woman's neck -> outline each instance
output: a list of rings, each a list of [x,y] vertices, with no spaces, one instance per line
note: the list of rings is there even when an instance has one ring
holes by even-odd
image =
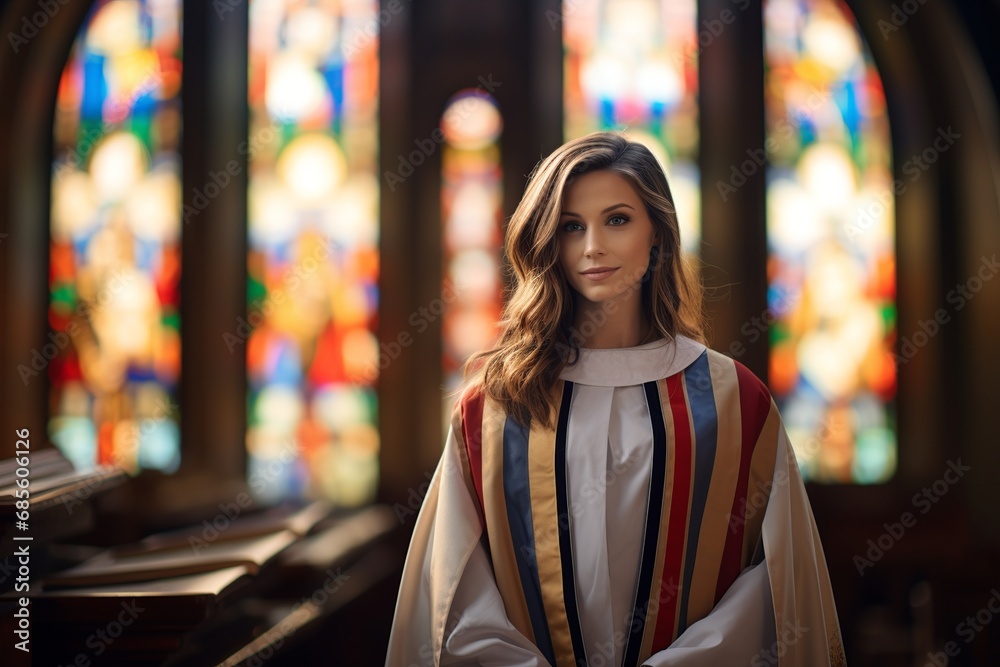
[[[580,341],[580,347],[594,349],[608,349],[633,347],[650,342],[656,338],[658,333],[642,312],[636,303],[632,308],[620,307],[609,313],[605,305],[588,302],[578,303],[571,338]]]

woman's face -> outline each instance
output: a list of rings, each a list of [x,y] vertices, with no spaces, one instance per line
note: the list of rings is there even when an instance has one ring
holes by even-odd
[[[638,302],[640,289],[629,289],[638,284],[649,264],[651,247],[655,244],[655,230],[642,201],[626,178],[611,170],[596,170],[576,177],[565,187],[561,216],[557,235],[560,263],[571,286],[586,300],[596,303],[608,302],[627,292]]]

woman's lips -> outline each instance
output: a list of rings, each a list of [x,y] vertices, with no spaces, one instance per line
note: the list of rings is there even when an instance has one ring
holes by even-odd
[[[584,277],[595,281],[602,280],[608,277],[614,273],[618,268],[613,268],[607,270],[598,272],[582,273]]]

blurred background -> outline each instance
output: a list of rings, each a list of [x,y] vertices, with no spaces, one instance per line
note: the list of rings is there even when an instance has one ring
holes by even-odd
[[[665,168],[679,213],[684,251],[698,264],[705,285],[712,347],[741,361],[768,383],[784,418],[823,538],[851,665],[1000,665],[1000,541],[997,373],[1000,369],[1000,114],[1000,4],[994,0],[506,0],[187,0],[0,0],[0,255],[1,455],[14,456],[14,429],[30,428],[34,453],[51,448],[80,471],[113,464],[128,480],[103,499],[77,541],[106,546],[201,520],[246,492],[257,509],[325,499],[342,516],[390,507],[394,518],[379,536],[380,570],[353,565],[364,586],[330,613],[320,615],[271,661],[299,660],[320,645],[334,660],[348,638],[365,640],[341,664],[381,664],[408,535],[441,451],[464,359],[492,344],[508,281],[502,250],[503,231],[535,163],[564,141],[597,130],[621,130],[649,146]]]

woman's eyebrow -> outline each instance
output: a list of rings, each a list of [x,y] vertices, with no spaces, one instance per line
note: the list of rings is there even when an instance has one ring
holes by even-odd
[[[635,210],[633,206],[623,202],[621,202],[610,206],[601,211],[601,215],[620,207],[625,207],[630,209]],[[562,216],[566,216],[583,217],[579,215],[579,214],[567,211],[561,213]]]

